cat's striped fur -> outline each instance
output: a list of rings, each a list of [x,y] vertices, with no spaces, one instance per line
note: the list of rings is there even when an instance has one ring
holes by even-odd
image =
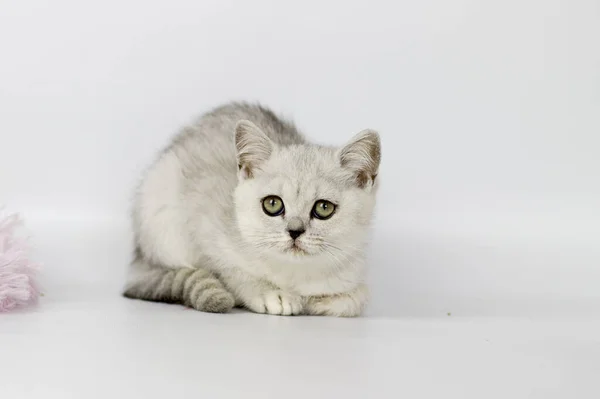
[[[229,312],[233,307],[235,302],[233,296],[213,273],[204,268],[167,268],[157,265],[152,265],[144,259],[139,248],[136,248],[131,267],[138,276],[131,278],[124,292],[124,296],[128,298],[170,303],[179,303],[201,311],[217,313]]]

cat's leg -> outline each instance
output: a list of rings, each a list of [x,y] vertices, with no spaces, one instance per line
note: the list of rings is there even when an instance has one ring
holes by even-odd
[[[138,252],[130,267],[130,273],[124,293],[125,297],[159,302],[176,303],[182,304],[204,312],[223,313],[230,311],[234,305],[234,297],[210,271],[200,268],[169,268],[153,264],[147,260]]]
[[[360,315],[364,309],[368,300],[368,290],[366,285],[362,284],[353,290],[348,292],[333,295],[313,296],[307,298],[305,309],[305,313],[311,315],[320,315],[344,317],[355,317]]]
[[[250,275],[240,270],[229,270],[220,274],[220,278],[234,295],[236,299],[236,305],[244,307],[256,313],[263,313],[275,315],[297,315],[303,312],[304,304],[305,300],[300,295],[282,290],[269,282]]]

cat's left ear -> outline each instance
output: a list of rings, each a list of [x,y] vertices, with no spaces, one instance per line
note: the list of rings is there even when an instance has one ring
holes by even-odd
[[[339,152],[339,157],[342,167],[349,169],[354,173],[357,185],[361,188],[369,187],[373,184],[378,173],[381,157],[381,145],[379,135],[376,131],[368,129],[362,131],[352,138]]]
[[[252,178],[261,165],[270,158],[274,146],[273,143],[265,133],[261,129],[251,122],[247,120],[242,120],[237,123],[235,130],[235,142],[238,167],[240,172],[239,176],[243,179]]]

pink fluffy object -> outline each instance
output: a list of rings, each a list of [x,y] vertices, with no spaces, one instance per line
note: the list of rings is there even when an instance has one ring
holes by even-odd
[[[16,229],[23,223],[17,214],[3,216],[0,212],[0,312],[6,312],[15,309],[31,305],[37,302],[39,297],[39,293],[35,279],[35,275],[38,268],[37,264],[29,259],[27,252],[28,248],[26,240],[15,236]]]

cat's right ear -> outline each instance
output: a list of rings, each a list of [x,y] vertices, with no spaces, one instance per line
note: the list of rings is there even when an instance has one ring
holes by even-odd
[[[240,178],[245,179],[252,178],[257,170],[259,170],[262,164],[269,159],[273,150],[273,143],[265,133],[261,129],[251,122],[247,120],[242,120],[237,123],[235,130],[235,144]]]
[[[374,183],[377,176],[381,158],[381,145],[379,135],[376,131],[366,129],[357,134],[348,144],[339,151],[339,158],[342,166],[353,172],[355,179],[357,185],[362,188],[371,187]]]

